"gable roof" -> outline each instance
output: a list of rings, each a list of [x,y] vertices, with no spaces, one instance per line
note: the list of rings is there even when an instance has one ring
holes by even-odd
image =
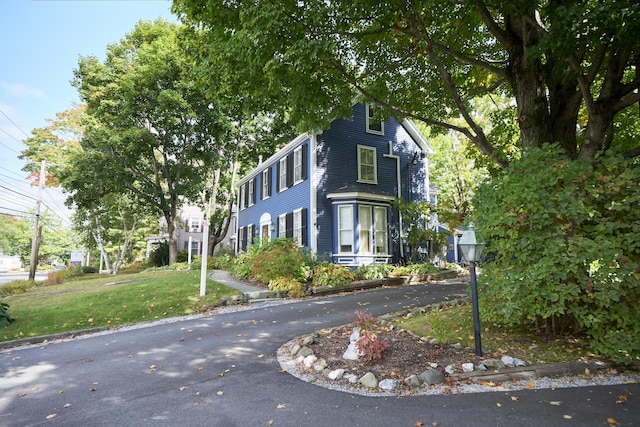
[[[283,154],[290,151],[311,137],[312,133],[306,132],[299,135],[277,151],[265,161],[264,161],[258,165],[243,177],[236,185],[241,186],[258,175],[261,171],[277,162]],[[427,156],[434,154],[435,150],[418,129],[413,122],[408,119],[404,119],[400,124],[409,134],[420,148],[423,154]]]

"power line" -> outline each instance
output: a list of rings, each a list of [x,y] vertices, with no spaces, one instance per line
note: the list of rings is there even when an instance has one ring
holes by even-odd
[[[1,166],[0,165],[0,169],[2,169],[17,176],[23,178],[21,179],[26,180],[26,178],[24,176],[17,173],[12,170],[5,168]]]
[[[3,200],[16,205],[29,209],[32,209],[32,206],[29,206],[24,204],[19,201],[14,200],[7,198],[3,195],[0,195],[0,200]]]
[[[25,137],[29,138],[29,135],[20,128],[8,115],[1,110],[0,109],[0,113],[6,117],[11,123],[25,135]],[[22,142],[21,140],[20,142]]]
[[[0,173],[0,176],[5,177],[5,178],[20,182],[25,183],[25,181],[23,178],[22,180],[17,178],[11,177],[7,175]]]
[[[22,211],[19,210],[6,207],[0,207],[0,209],[9,210],[17,212],[28,215],[32,215],[28,212]]]
[[[30,198],[28,199],[37,200],[33,197],[19,192],[11,189],[2,185],[0,185],[0,188],[3,188],[11,192],[19,195],[23,197]]]

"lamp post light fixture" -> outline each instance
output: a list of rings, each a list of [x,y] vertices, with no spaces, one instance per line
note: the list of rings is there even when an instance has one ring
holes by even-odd
[[[470,224],[468,228],[462,235],[458,244],[464,258],[470,265],[470,274],[472,293],[472,300],[474,329],[475,351],[476,356],[482,356],[482,350],[480,328],[480,322],[478,304],[477,282],[476,273],[476,263],[480,260],[485,247],[485,243],[480,234],[476,234],[473,224]]]

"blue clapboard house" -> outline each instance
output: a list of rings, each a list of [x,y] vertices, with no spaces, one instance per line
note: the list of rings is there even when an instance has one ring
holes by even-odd
[[[407,201],[436,201],[436,190],[430,185],[428,159],[434,150],[410,120],[399,122],[391,117],[381,121],[375,113],[375,105],[358,103],[353,106],[353,117],[336,119],[322,132],[301,134],[241,179],[238,185],[237,252],[243,252],[250,245],[265,239],[291,238],[323,259],[339,264],[354,266],[375,263],[396,263],[403,258],[406,249],[402,243],[403,218],[392,203],[400,197]]]

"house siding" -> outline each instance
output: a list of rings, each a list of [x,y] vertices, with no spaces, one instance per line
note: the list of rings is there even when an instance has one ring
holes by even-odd
[[[269,230],[269,237],[274,238],[278,236],[278,217],[303,208],[305,217],[302,224],[309,225],[309,204],[310,184],[309,173],[310,169],[309,160],[309,154],[310,140],[306,138],[298,144],[292,147],[288,151],[279,153],[264,164],[260,165],[240,181],[239,186],[245,185],[255,181],[256,193],[255,203],[250,206],[243,205],[239,213],[238,229],[254,224],[255,236],[260,236],[260,226],[267,213],[270,218],[270,223],[275,226]],[[280,161],[295,151],[298,147],[302,147],[303,153],[303,181],[296,183],[288,182],[291,186],[285,189],[279,189],[278,184],[279,179],[278,172]],[[270,190],[270,196],[261,200],[261,191],[264,168],[269,168],[271,177]]]
[[[400,175],[401,196],[406,202],[430,199],[427,160],[424,155],[430,154],[430,148],[413,126],[390,117],[385,120],[383,135],[367,132],[366,105],[355,104],[351,118],[335,119],[328,129],[312,136],[301,135],[242,179],[238,185],[246,189],[240,192],[247,199],[247,187],[255,179],[255,204],[241,206],[237,228],[241,231],[252,224],[256,235],[260,235],[260,223],[268,219],[275,226],[268,232],[271,238],[278,236],[278,216],[302,209],[308,232],[304,244],[315,250],[318,258],[336,261],[338,249],[337,226],[337,206],[347,204],[353,207],[354,253],[363,243],[360,238],[358,206],[385,207],[387,213],[386,222],[387,253],[363,257],[353,254],[351,262],[345,254],[345,263],[376,262],[392,260],[397,263],[402,252],[400,248],[399,215],[392,202],[398,197],[398,167]],[[301,145],[304,151],[304,180],[280,192],[278,169],[288,163],[279,161],[294,152]],[[358,146],[375,148],[375,183],[358,182]],[[270,167],[271,185],[270,196],[261,201],[263,170]],[[373,232],[365,242],[371,243]],[[369,246],[375,248],[375,242]]]

